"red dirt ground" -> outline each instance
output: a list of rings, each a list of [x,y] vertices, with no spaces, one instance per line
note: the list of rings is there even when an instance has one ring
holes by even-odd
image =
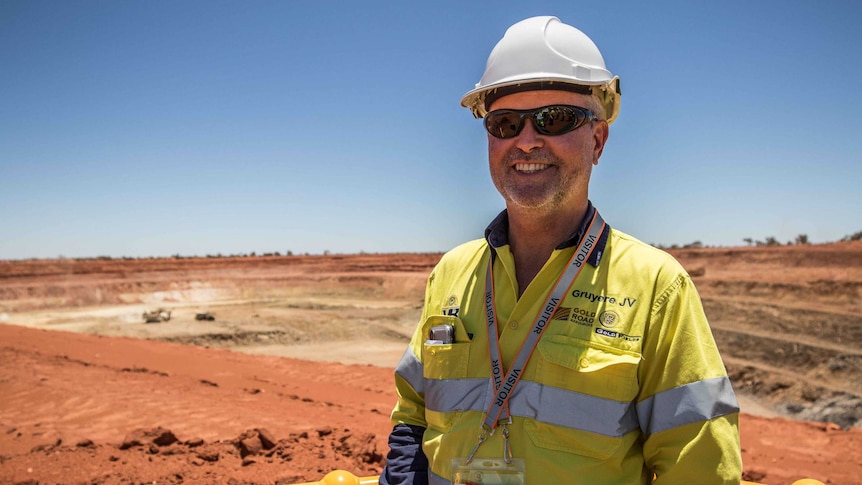
[[[346,312],[381,326],[373,334],[389,336],[392,349],[404,348],[421,298],[422,280],[439,255],[295,258],[291,261],[174,261],[0,262],[0,321],[30,326],[0,324],[0,484],[250,483],[287,484],[318,480],[332,469],[347,469],[359,475],[376,475],[384,463],[390,411],[394,402],[392,358],[373,366],[302,360],[276,355],[252,355],[225,349],[249,342],[223,338],[250,328],[294,353],[335,335],[347,343],[356,337],[334,333],[343,324],[326,325],[334,316]],[[750,339],[777,338],[768,328],[742,329],[746,313],[733,306],[753,301],[757,311],[767,311],[778,322],[790,321],[783,311],[814,312],[792,296],[811,280],[844,289],[822,295],[818,301],[835,301],[824,321],[834,327],[825,341],[792,329],[780,334],[780,342],[794,340],[813,350],[791,348],[786,359],[727,351],[736,388],[773,414],[786,414],[772,404],[780,401],[813,408],[826,393],[833,402],[853,404],[860,380],[856,370],[859,320],[858,269],[828,275],[823,262],[808,271],[779,257],[801,288],[788,288],[782,277],[751,270],[753,263],[762,269],[773,263],[775,254],[744,248],[734,258],[706,250],[676,255],[688,269],[705,268],[705,275],[695,278],[721,345],[744,347],[740,334]],[[786,485],[806,476],[832,484],[862,484],[862,428],[742,413],[741,428],[745,479],[773,485]],[[130,323],[82,327],[80,311],[90,315],[143,301],[128,296],[197,288],[200,281],[217,282],[207,288],[234,288],[219,312],[218,330],[200,334],[191,316],[182,316],[193,305],[176,295],[163,300],[179,316],[159,326]],[[300,331],[275,325],[288,316],[308,320]],[[795,388],[784,381],[816,382],[817,376],[818,371],[825,386]],[[315,300],[325,286],[327,299],[341,298],[333,310]],[[282,293],[248,296],[249,290],[281,286]],[[798,355],[807,356],[814,369],[793,368]],[[862,246],[850,247],[851,260],[861,259]],[[816,325],[818,314],[800,319],[805,326]],[[834,264],[848,266],[845,248]],[[841,415],[853,421],[859,410]],[[359,295],[366,299],[363,305],[353,302]],[[770,325],[760,313],[757,322]],[[333,360],[351,361],[346,354]],[[811,261],[811,251],[799,258]]]

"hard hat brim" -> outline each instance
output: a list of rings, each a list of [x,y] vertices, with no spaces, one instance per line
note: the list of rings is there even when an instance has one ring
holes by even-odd
[[[592,83],[586,82],[573,83],[571,79],[542,76],[536,76],[501,82],[486,86],[478,87],[466,93],[462,98],[460,104],[464,107],[469,108],[476,118],[482,118],[488,113],[486,100],[492,92],[506,92],[495,98],[516,92],[538,90],[559,90],[579,92],[577,87],[592,89],[597,86],[610,94],[610,99],[603,99],[608,123],[612,123],[616,118],[619,112],[620,90],[619,76],[615,76],[609,81],[604,81]],[[608,98],[607,95],[601,98]]]

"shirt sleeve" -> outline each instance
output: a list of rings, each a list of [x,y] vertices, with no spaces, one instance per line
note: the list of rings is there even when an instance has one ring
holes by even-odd
[[[424,383],[423,366],[421,360],[421,348],[424,338],[419,324],[409,345],[395,370],[395,382],[398,399],[391,415],[393,430],[389,438],[390,451],[387,456],[387,463],[379,479],[381,485],[424,485],[428,483],[428,462],[422,448],[423,435],[427,426],[425,418]],[[427,301],[420,320],[424,321],[427,311]],[[426,290],[426,299],[430,289],[430,283],[433,279],[433,272]]]
[[[656,476],[655,484],[696,483],[706,485],[740,483],[742,469],[738,427],[738,404],[710,329],[698,294],[689,276],[683,272],[677,276],[655,300],[643,346],[643,361],[639,371],[641,388],[636,407],[641,428],[645,438],[643,449],[644,459]]]
[[[427,459],[422,450],[422,438],[425,428],[418,426],[403,424],[399,424],[394,427],[389,439],[390,450],[387,456],[387,463],[379,478],[380,485],[428,485],[428,464]]]

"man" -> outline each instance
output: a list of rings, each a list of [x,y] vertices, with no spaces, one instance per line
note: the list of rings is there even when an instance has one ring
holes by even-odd
[[[491,176],[507,207],[488,227],[485,238],[464,244],[446,254],[429,277],[421,322],[395,373],[398,401],[392,414],[393,425],[387,465],[379,480],[382,484],[498,483],[503,484],[727,484],[740,482],[741,464],[738,431],[738,405],[690,277],[672,257],[608,226],[588,199],[589,178],[600,157],[619,108],[619,79],[606,70],[601,53],[585,34],[553,17],[534,17],[512,25],[491,53],[482,79],[461,101],[486,123]]]

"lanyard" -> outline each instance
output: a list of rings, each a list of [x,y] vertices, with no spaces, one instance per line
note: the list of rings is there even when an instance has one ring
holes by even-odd
[[[508,464],[511,460],[511,451],[509,447],[507,424],[512,423],[508,403],[527,363],[552,317],[559,303],[569,291],[591,254],[606,225],[599,212],[595,210],[585,235],[570,259],[565,270],[558,279],[522,346],[504,377],[503,372],[494,299],[493,256],[491,256],[486,274],[485,289],[485,303],[491,376],[495,393],[486,414],[479,440],[468,458],[467,463],[471,461],[479,447],[495,429],[500,419],[500,415],[505,411],[508,422],[501,425],[506,448],[504,456]]]

